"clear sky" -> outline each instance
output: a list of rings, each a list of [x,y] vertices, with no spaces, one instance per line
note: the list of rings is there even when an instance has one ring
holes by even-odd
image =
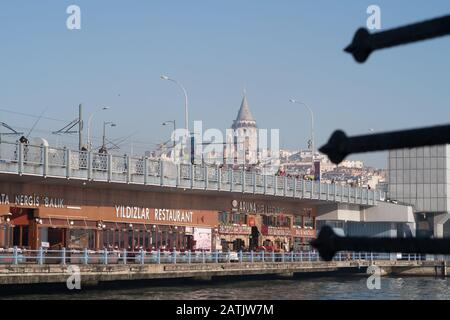
[[[183,83],[188,91],[190,99],[190,120],[203,120],[205,127],[225,129],[231,126],[240,105],[243,88],[247,89],[249,104],[260,128],[280,128],[282,146],[288,148],[305,148],[309,132],[309,114],[301,106],[289,104],[289,98],[297,98],[309,104],[315,110],[317,147],[324,144],[334,129],[340,128],[351,134],[367,133],[371,129],[378,131],[446,123],[450,120],[450,37],[438,39],[375,53],[365,64],[359,65],[342,50],[351,40],[357,28],[364,25],[368,16],[365,9],[374,3],[381,7],[382,29],[388,28],[450,13],[450,2],[446,0],[418,1],[365,1],[345,0],[341,1],[195,0],[188,1],[46,0],[35,1],[3,0],[0,4],[0,119],[17,128],[30,128],[37,119],[2,111],[7,110],[37,115],[43,112],[46,117],[72,121],[77,115],[77,105],[82,101],[87,115],[100,106],[108,106],[112,109],[96,115],[93,124],[93,135],[100,137],[102,120],[115,121],[118,126],[108,131],[112,139],[134,133],[135,147],[150,149],[169,138],[170,130],[161,126],[162,121],[175,119],[180,127],[184,120],[182,92],[171,83],[159,79],[160,74],[167,74]],[[82,12],[82,29],[71,31],[66,28],[66,8],[72,4],[80,5]],[[50,143],[57,141],[47,133],[64,126],[64,122],[44,119],[37,124],[33,135],[50,136]],[[357,155],[371,165],[385,167],[385,153],[367,156]]]

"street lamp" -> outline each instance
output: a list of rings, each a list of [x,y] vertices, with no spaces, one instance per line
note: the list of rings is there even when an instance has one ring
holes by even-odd
[[[188,107],[188,97],[187,92],[183,85],[176,80],[172,79],[169,77],[165,75],[161,75],[161,79],[173,82],[179,86],[182,90],[184,94],[185,100],[185,124],[186,134],[188,137],[190,132],[189,130],[189,126]]]
[[[173,127],[173,133],[175,136],[176,126],[176,121],[174,120],[169,120],[162,123],[163,126],[167,126],[168,124],[172,123]],[[174,135],[173,144],[173,148],[175,148],[175,137]]]
[[[88,120],[87,137],[87,145],[89,151],[91,148],[91,140],[90,133],[91,123],[94,115],[98,112],[110,109],[109,107],[103,107],[93,112],[90,116]]]
[[[315,151],[314,132],[314,115],[312,109],[305,103],[294,99],[290,99],[290,102],[293,103],[299,104],[304,106],[309,110],[311,118],[311,150],[312,156],[311,154],[312,162],[312,166],[314,169],[314,161]]]
[[[8,212],[9,213],[1,214],[0,215],[0,222],[2,223],[4,222],[9,223],[10,221],[10,216],[12,216],[12,213]]]
[[[106,126],[114,127],[118,126],[115,123],[111,122],[104,122],[103,125],[103,135],[102,150],[106,151]]]

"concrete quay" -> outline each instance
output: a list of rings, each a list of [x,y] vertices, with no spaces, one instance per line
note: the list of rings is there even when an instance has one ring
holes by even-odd
[[[160,280],[167,279],[190,279],[204,281],[219,277],[250,276],[261,276],[270,275],[284,278],[298,275],[319,274],[332,274],[342,272],[360,273],[365,274],[368,266],[373,265],[380,267],[381,275],[424,276],[447,276],[449,267],[442,261],[364,261],[303,262],[293,263],[227,263],[195,264],[156,264],[142,265],[132,264],[126,265],[122,264],[112,265],[79,265],[81,283],[86,286],[90,286],[105,282],[122,281]],[[59,283],[64,284],[73,273],[70,265],[31,265],[0,265],[0,285],[55,284]]]

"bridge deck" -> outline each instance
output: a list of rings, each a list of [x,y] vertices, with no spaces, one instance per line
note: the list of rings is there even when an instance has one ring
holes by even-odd
[[[290,198],[319,200],[375,206],[378,201],[384,201],[384,193],[378,190],[369,190],[365,188],[345,186],[304,180],[293,177],[278,176],[260,171],[250,171],[243,169],[234,169],[211,165],[176,164],[172,162],[141,157],[121,156],[66,149],[51,148],[46,146],[35,146],[1,141],[0,146],[0,173],[31,176],[106,182],[116,184],[133,184],[186,189],[237,192]]]

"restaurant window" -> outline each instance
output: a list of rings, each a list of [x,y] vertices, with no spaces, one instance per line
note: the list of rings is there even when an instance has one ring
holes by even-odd
[[[164,226],[159,226],[158,229],[158,237],[157,248],[168,249],[169,243],[168,239],[169,235],[168,229]]]
[[[263,224],[268,226],[277,227],[286,227],[286,228],[290,227],[291,223],[291,218],[288,216],[284,216],[278,215],[280,216],[263,216]]]
[[[176,240],[176,235],[170,228],[167,232],[167,249],[172,250],[175,244]]]
[[[223,224],[227,224],[228,222],[228,217],[227,212],[219,212],[219,222]]]
[[[15,226],[13,229],[13,246],[24,247],[29,245],[29,236],[28,230],[29,232],[29,227],[26,225],[18,225],[20,226]]]
[[[103,233],[103,247],[105,248],[112,249],[114,246],[114,230],[105,230],[101,233]]]
[[[146,230],[145,232],[144,249],[145,250],[151,250],[153,245],[152,232],[151,230]]]
[[[125,232],[121,230],[117,230],[115,234],[115,247],[123,249],[124,247],[125,249],[125,239],[124,241],[125,236]]]
[[[288,228],[291,226],[291,217],[287,216],[280,216],[278,222],[278,226]]]
[[[241,224],[239,225],[247,224],[247,215],[239,213],[220,212],[219,215],[219,222],[223,224]]]
[[[293,222],[295,226],[301,226],[302,228],[303,224],[302,217],[301,215],[298,215],[294,216],[294,222]]]
[[[314,228],[314,222],[315,218],[313,217],[305,217],[304,220],[304,225],[305,227]]]
[[[144,249],[146,246],[145,240],[146,236],[146,231],[144,230],[140,230],[138,231],[137,232],[137,243],[134,245],[137,246],[140,250],[140,248]]]
[[[75,249],[94,248],[95,246],[95,235],[94,230],[84,229],[69,229],[67,233],[67,247],[70,249]]]
[[[127,234],[127,249],[129,250],[133,250],[135,246],[135,232],[132,230],[128,230],[124,232],[128,233]]]
[[[152,229],[151,234],[151,240],[152,248],[158,249],[158,245],[157,243],[160,237],[157,229],[155,225]]]
[[[298,237],[295,237],[294,240],[293,247],[294,251],[298,251],[302,250],[303,243],[303,239]]]
[[[1,240],[0,238],[0,247],[8,248],[12,246],[13,242],[13,228],[9,225],[0,225],[0,228],[3,232],[3,236]],[[0,233],[1,235],[1,231]]]

